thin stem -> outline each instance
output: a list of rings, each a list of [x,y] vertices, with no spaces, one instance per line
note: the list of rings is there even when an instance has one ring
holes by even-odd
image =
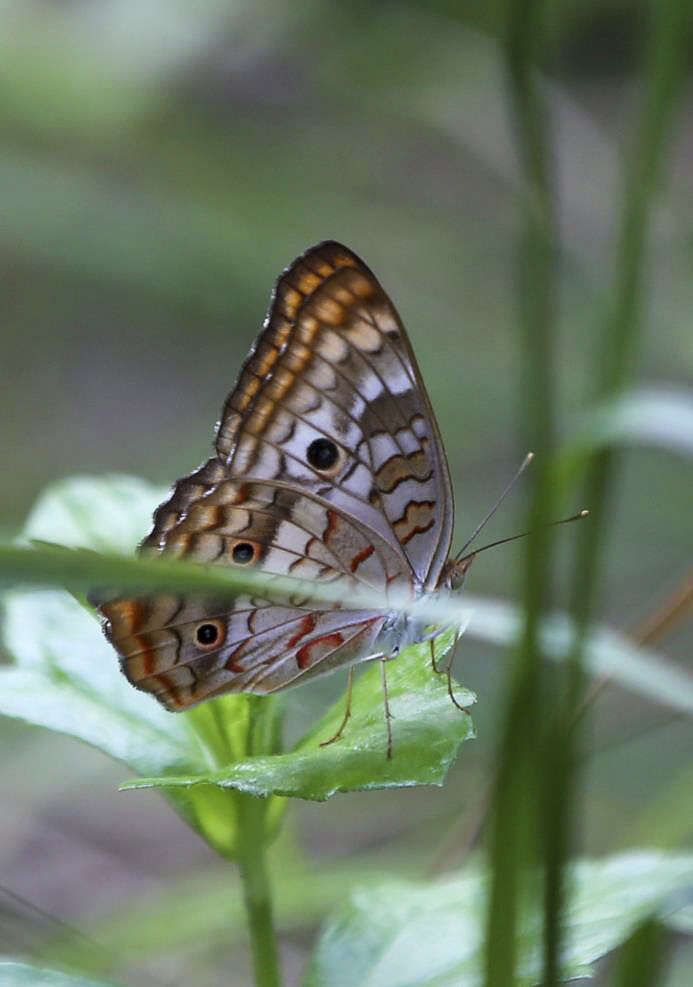
[[[264,838],[266,803],[264,799],[238,792],[236,797],[241,849],[239,855],[239,866],[242,878],[256,987],[281,987],[276,935],[274,927],[272,898],[266,858],[266,843]]]
[[[643,112],[628,175],[615,279],[614,299],[602,333],[602,345],[597,364],[597,400],[618,395],[626,386],[634,366],[640,327],[640,309],[644,262],[651,202],[661,167],[674,108],[684,77],[686,48],[691,26],[690,5],[676,0],[662,0],[651,4],[650,15],[653,22],[648,57],[647,87]],[[617,454],[607,450],[593,457],[587,477],[584,495],[591,511],[591,522],[579,544],[574,591],[573,608],[578,623],[584,628],[589,620],[596,597],[607,513]]]
[[[663,603],[661,603],[630,631],[630,635],[636,643],[643,646],[654,643],[670,632],[686,615],[693,605],[693,572],[688,572],[667,597]],[[595,680],[574,712],[575,719],[581,716],[595,701],[601,693],[611,682],[611,676],[605,675]]]
[[[597,400],[618,396],[633,373],[640,332],[640,312],[650,210],[657,177],[662,161],[672,110],[683,78],[690,17],[688,5],[677,0],[659,0],[650,4],[651,27],[646,78],[645,100],[630,170],[627,174],[612,306],[606,318],[596,366]],[[577,736],[585,694],[584,641],[595,608],[603,565],[605,535],[618,458],[615,452],[607,449],[593,457],[587,472],[584,497],[591,511],[591,523],[579,543],[572,593],[572,607],[577,632],[575,645],[567,669],[567,688],[558,709],[557,732],[554,747],[557,763],[563,770],[556,773],[557,825],[562,812],[563,828],[553,830],[562,843],[555,855],[554,867],[559,867],[565,858],[570,810],[577,792],[573,767],[577,750]],[[560,929],[557,916],[550,921],[548,900],[546,917],[556,936],[556,945],[545,944],[545,984],[557,984]],[[555,873],[553,884],[558,887],[559,874]]]
[[[541,796],[547,749],[534,708],[541,699],[543,681],[538,634],[540,615],[548,607],[551,535],[543,525],[552,514],[552,487],[548,467],[554,442],[552,368],[556,227],[544,104],[539,93],[535,69],[537,52],[543,40],[543,0],[510,0],[506,61],[519,155],[526,184],[523,231],[516,257],[524,361],[522,399],[528,443],[537,454],[530,516],[524,596],[526,618],[522,643],[516,656],[500,748],[493,796],[490,832],[493,868],[486,930],[485,987],[508,987],[515,982],[520,910],[530,886],[528,876],[536,848],[539,809],[537,796]]]
[[[281,987],[276,931],[274,926],[272,894],[267,863],[267,848],[266,817],[268,800],[241,792],[234,792],[239,830],[238,849],[238,861],[242,880],[256,987]],[[246,755],[268,753],[274,745],[273,726],[274,718],[263,704],[268,701],[263,697],[249,696],[249,718],[246,736]]]
[[[689,570],[675,585],[660,604],[643,620],[639,622],[631,633],[634,639],[643,646],[655,643],[671,633],[693,608],[693,570]]]

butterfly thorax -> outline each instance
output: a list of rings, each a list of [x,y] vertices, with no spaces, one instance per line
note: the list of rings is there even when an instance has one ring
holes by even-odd
[[[406,613],[392,611],[387,616],[375,643],[379,651],[387,657],[395,657],[408,646],[429,639],[430,635],[429,628],[431,622],[413,617]],[[448,596],[459,592],[463,586],[464,580],[474,558],[474,554],[463,559],[449,558],[443,567],[435,592],[436,596]],[[415,587],[415,597],[419,598],[426,595],[424,586]]]
[[[388,614],[375,643],[378,651],[386,657],[395,657],[402,651],[411,644],[417,643],[425,639],[427,622],[414,618],[408,614],[394,611]]]

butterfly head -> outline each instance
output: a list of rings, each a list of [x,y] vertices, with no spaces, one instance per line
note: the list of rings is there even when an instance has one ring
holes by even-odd
[[[450,558],[447,562],[441,575],[441,585],[453,592],[460,590],[462,587],[469,569],[477,553],[473,553],[460,559]]]

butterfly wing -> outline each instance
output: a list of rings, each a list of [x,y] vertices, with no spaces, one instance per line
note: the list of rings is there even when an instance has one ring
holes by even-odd
[[[315,246],[291,265],[279,279],[265,325],[225,405],[216,440],[216,457],[177,484],[171,498],[156,511],[153,530],[142,548],[206,563],[256,566],[267,572],[343,582],[345,599],[351,584],[367,585],[383,593],[393,586],[416,593],[435,588],[449,549],[453,519],[450,480],[438,429],[405,330],[391,302],[370,270],[348,249],[334,242]],[[166,596],[104,602],[107,634],[120,654],[124,672],[137,687],[153,693],[169,709],[180,709],[227,691],[272,692],[305,677],[373,655],[385,618],[382,611],[351,611],[338,605],[315,610],[306,599],[286,606],[238,594],[232,598],[202,601]]]
[[[155,696],[169,710],[178,711],[227,692],[272,693],[310,675],[365,658],[374,652],[374,644],[384,620],[382,614],[363,611],[315,611],[290,605],[285,607],[244,595],[201,601],[163,595],[103,604],[103,612],[108,615],[108,636],[121,655],[121,668],[134,686]],[[200,628],[214,628],[218,636],[210,645],[199,646],[196,636]]]
[[[370,657],[385,618],[381,611],[355,611],[338,606],[317,609],[308,599],[295,599],[283,605],[241,593],[223,598],[201,600],[172,595],[116,599],[100,604],[107,621],[105,632],[120,654],[122,669],[134,686],[151,693],[170,710],[181,709],[228,691],[274,692],[301,678]],[[191,476],[179,481],[174,495],[180,507],[177,524],[170,525],[171,501],[160,509],[147,550],[200,562],[258,567],[277,575],[291,575],[340,584],[340,597],[348,601],[350,589],[413,588],[398,557],[389,544],[327,503],[295,489],[264,483],[221,479],[218,460],[212,460]],[[245,561],[239,562],[238,546]]]
[[[393,304],[371,271],[354,253],[338,243],[326,242],[310,249],[284,272],[277,284],[265,326],[226,403],[217,436],[217,453],[232,474],[301,484],[363,522],[391,543],[411,568],[415,582],[426,590],[435,588],[449,551],[453,522],[453,498],[447,464],[438,429],[407,334]],[[314,468],[306,455],[312,443],[321,440],[334,443],[339,453],[336,462],[324,470]]]

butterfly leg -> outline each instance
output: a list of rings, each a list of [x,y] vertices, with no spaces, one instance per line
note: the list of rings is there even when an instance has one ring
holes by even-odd
[[[439,665],[436,660],[435,651],[435,643],[438,637],[452,629],[450,626],[436,627],[428,634],[421,639],[418,643],[429,642],[432,668],[436,674],[444,674],[445,668]],[[456,638],[455,647],[457,642]]]
[[[430,647],[431,661],[433,671],[437,674],[442,674],[443,669],[438,666],[436,662],[435,651],[435,637],[431,637],[429,640]]]
[[[387,686],[386,669],[387,656],[381,659],[381,676],[383,691],[384,708],[387,732],[387,753],[386,755],[388,760],[392,759],[392,734],[391,721],[393,717],[390,710]]]
[[[348,672],[347,693],[347,700],[345,714],[335,734],[327,740],[320,743],[320,747],[328,746],[341,738],[344,729],[351,716],[352,696],[354,672],[354,668],[350,667]]]
[[[456,655],[458,645],[460,638],[459,630],[455,636],[454,644],[451,650],[451,656],[449,660],[441,671],[446,674],[447,682],[447,688],[449,696],[454,706],[463,712],[468,712],[467,708],[462,706],[456,699],[454,695],[452,683],[452,669]]]

